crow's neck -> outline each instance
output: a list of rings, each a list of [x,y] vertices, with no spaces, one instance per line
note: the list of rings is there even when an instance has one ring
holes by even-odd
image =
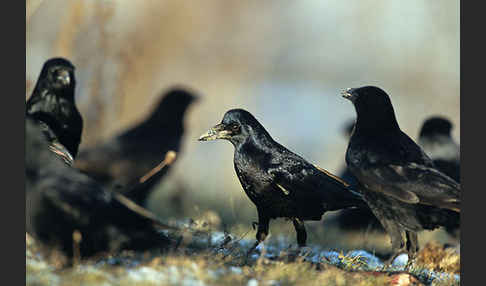
[[[248,136],[246,137],[242,140],[231,140],[231,141],[235,147],[236,150],[248,149],[253,150],[258,150],[262,152],[266,152],[270,150],[274,147],[276,143],[268,134],[261,134]]]
[[[400,131],[400,129],[393,110],[378,111],[374,111],[368,110],[363,111],[357,110],[357,118],[355,128],[355,133],[377,134],[384,134],[398,132]]]

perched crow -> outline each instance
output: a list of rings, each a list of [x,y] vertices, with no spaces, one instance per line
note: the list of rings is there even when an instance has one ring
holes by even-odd
[[[168,238],[160,234],[156,229],[163,226],[150,212],[134,204],[124,197],[114,192],[105,191],[97,182],[64,163],[61,159],[49,150],[47,142],[38,123],[26,117],[26,142],[25,146],[26,184],[26,228],[28,232],[48,245],[59,247],[68,255],[73,255],[73,233],[78,230],[82,236],[80,247],[81,256],[89,256],[104,251],[114,251],[122,249],[144,250],[151,248],[165,249],[169,242]]]
[[[234,161],[235,170],[244,190],[250,199],[256,206],[258,214],[258,230],[256,236],[257,240],[251,251],[268,236],[270,219],[281,217],[292,219],[297,235],[298,247],[305,246],[307,236],[303,220],[320,220],[322,215],[326,212],[354,206],[366,206],[360,195],[348,189],[348,185],[337,177],[313,165],[276,142],[256,119],[247,111],[240,109],[234,109],[226,112],[221,123],[215,126],[199,138],[200,141],[223,139],[229,140],[235,146]]]
[[[418,250],[417,232],[424,229],[434,229],[440,226],[458,226],[460,215],[460,185],[451,178],[437,170],[432,161],[413,140],[401,131],[395,117],[394,110],[388,95],[379,88],[371,86],[347,89],[342,95],[354,104],[357,115],[356,126],[350,139],[346,154],[346,162],[349,168],[363,186],[362,191],[364,198],[391,238],[393,254],[389,262],[401,253],[408,253],[410,263]]]
[[[179,152],[184,130],[184,115],[188,107],[197,97],[190,92],[180,88],[176,88],[171,90],[164,96],[150,116],[141,123],[130,129],[90,149],[81,150],[74,166],[106,186],[112,187],[116,185],[124,187],[130,185],[156,166],[169,150]],[[136,192],[136,197],[130,197],[143,206],[151,191],[167,171],[167,166],[157,175],[158,180],[153,179],[148,187],[143,191]]]
[[[349,208],[341,210],[335,217],[334,220],[341,229],[348,230],[373,230],[384,231],[380,223],[370,209],[366,208]],[[359,183],[355,176],[351,172],[345,164],[339,174],[339,177],[349,184],[351,189],[359,190]],[[350,138],[354,128],[355,124],[355,120],[353,119],[347,123],[343,129],[344,136],[348,139]]]
[[[458,144],[454,140],[451,135],[452,123],[446,118],[435,116],[436,117],[431,117],[425,121],[419,135],[418,143],[424,151],[433,161],[436,167],[442,172],[460,183],[460,149]]]
[[[75,78],[74,74],[75,68],[68,60],[61,58],[52,58],[45,62],[33,91],[26,104],[26,114],[34,119],[41,124],[44,133],[50,143],[68,150],[69,154],[72,158],[76,157],[81,139],[83,124],[82,118],[75,104]]]

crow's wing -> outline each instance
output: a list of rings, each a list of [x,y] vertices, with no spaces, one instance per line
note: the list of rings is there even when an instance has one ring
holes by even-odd
[[[404,202],[414,204],[420,203],[439,207],[449,209],[460,212],[460,185],[452,179],[434,168],[414,163],[410,163],[402,165],[392,165],[394,164],[371,168],[362,173],[365,183],[368,181],[371,188]]]
[[[352,206],[366,206],[360,194],[352,191],[348,188],[348,184],[332,174],[320,168],[319,169],[312,165],[302,160],[286,160],[280,164],[275,164],[267,171],[272,177],[272,182],[276,190],[280,190],[286,194],[302,199],[313,200],[320,200],[325,206],[327,210],[335,210]]]

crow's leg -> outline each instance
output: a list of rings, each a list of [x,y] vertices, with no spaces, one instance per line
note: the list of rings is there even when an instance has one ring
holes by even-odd
[[[408,258],[407,267],[411,264],[412,260],[414,260],[419,249],[418,240],[418,236],[416,232],[410,231],[406,231],[406,236],[407,240],[406,247],[407,245]]]
[[[401,231],[399,225],[395,225],[386,230],[389,235],[390,235],[392,247],[392,255],[387,261],[385,265],[390,266],[392,263],[400,254],[407,253],[404,237],[404,231]]]
[[[306,245],[307,234],[306,231],[304,223],[301,219],[297,218],[293,218],[292,221],[297,234],[297,240],[299,248],[301,247],[305,247]]]
[[[262,242],[265,240],[268,234],[269,230],[269,225],[270,219],[265,215],[261,212],[259,210],[258,215],[258,229],[256,235],[256,240],[257,240],[252,247],[248,250],[247,255],[251,254],[256,247]]]
[[[386,216],[381,210],[379,205],[375,204],[375,200],[374,202],[372,198],[371,200],[366,200],[371,210],[375,216],[380,222],[386,232],[390,237],[391,242],[392,246],[392,255],[385,263],[385,267],[390,266],[394,259],[398,256],[403,253],[407,253],[406,251],[406,247],[404,239],[404,232],[398,224],[391,219]]]
[[[385,230],[390,237],[391,242],[392,246],[392,256],[386,261],[385,266],[389,267],[396,257],[403,253],[407,253],[406,248],[404,237],[404,231],[401,230],[400,226],[396,223],[388,219],[381,217],[377,217],[380,221]]]

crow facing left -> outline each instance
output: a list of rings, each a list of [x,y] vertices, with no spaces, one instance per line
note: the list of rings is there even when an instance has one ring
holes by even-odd
[[[234,165],[237,175],[244,190],[250,199],[256,206],[258,214],[258,228],[256,236],[257,240],[251,251],[260,243],[264,241],[269,232],[269,220],[281,217],[291,219],[297,233],[297,240],[299,247],[305,246],[307,236],[304,224],[304,220],[320,220],[325,211],[331,211],[354,206],[366,206],[360,195],[348,189],[348,185],[335,176],[313,165],[276,142],[258,121],[248,112],[242,109],[234,109],[226,112],[221,123],[215,126],[199,138],[200,141],[207,141],[219,139],[225,139],[231,142],[235,147],[234,158]]]
[[[417,232],[424,229],[432,230],[440,226],[452,227],[459,225],[460,199],[460,185],[451,178],[437,170],[432,161],[413,140],[400,130],[390,98],[381,88],[371,86],[352,88],[343,91],[342,96],[352,102],[356,110],[357,116],[355,128],[349,142],[346,154],[346,162],[350,170],[362,186],[364,198],[391,238],[393,254],[389,262],[402,252],[408,253],[410,263],[418,250]]]
[[[26,114],[31,117],[41,125],[43,132],[50,143],[55,147],[61,145],[68,150],[72,158],[76,157],[81,139],[83,124],[82,118],[75,104],[75,68],[71,62],[63,58],[52,58],[45,62],[33,91],[26,104]]]

